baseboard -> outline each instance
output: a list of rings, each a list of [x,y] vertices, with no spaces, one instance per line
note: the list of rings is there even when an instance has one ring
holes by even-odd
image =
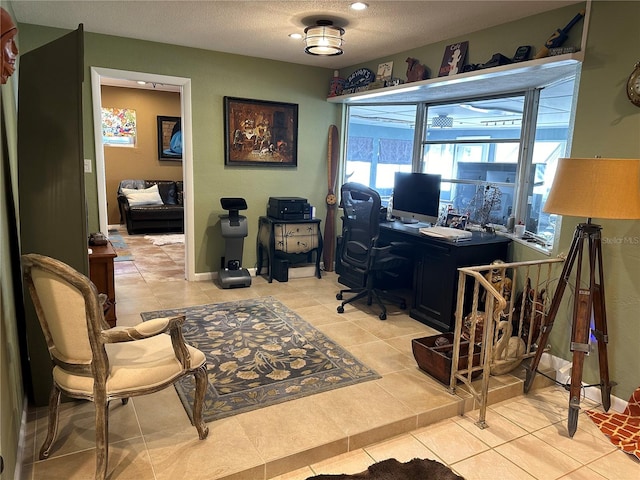
[[[27,443],[26,436],[27,438],[27,425],[28,403],[26,395],[23,400],[23,408],[17,450],[17,456],[15,460],[14,479],[18,479],[22,478],[22,473],[26,447]]]
[[[556,373],[555,381],[562,385],[570,384],[571,366],[571,362],[556,356],[544,352],[540,361],[542,365],[549,365]],[[583,384],[583,391],[585,399],[601,404],[602,400],[601,391],[599,387],[595,386],[587,386]],[[611,410],[622,413],[628,405],[628,400],[623,400],[612,395],[611,398]]]
[[[315,265],[303,265],[299,266],[293,265],[289,267],[288,274],[288,278],[300,278],[315,277],[316,272]],[[201,281],[216,280],[218,277],[218,271],[212,272],[196,273],[194,277],[196,281]],[[256,277],[256,268],[247,268],[252,277]],[[321,270],[322,268],[322,261],[321,263]],[[265,270],[263,266],[263,273]]]

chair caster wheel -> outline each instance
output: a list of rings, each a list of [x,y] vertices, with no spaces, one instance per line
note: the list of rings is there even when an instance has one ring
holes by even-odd
[[[383,313],[379,314],[379,319],[382,320],[386,320],[387,318],[387,317],[386,313]]]
[[[400,305],[400,307],[403,311],[404,310],[407,308],[406,302],[402,302]]]
[[[337,293],[339,294],[336,294],[336,298],[337,300],[341,300],[343,299],[343,295],[341,293]]]
[[[337,307],[337,313],[344,313],[344,308],[342,305]]]

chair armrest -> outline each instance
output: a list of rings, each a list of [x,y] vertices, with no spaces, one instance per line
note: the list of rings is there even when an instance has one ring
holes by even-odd
[[[116,343],[140,340],[168,332],[171,338],[173,350],[177,359],[185,369],[190,369],[190,356],[183,336],[181,327],[185,320],[185,315],[180,315],[173,317],[159,318],[140,323],[133,327],[115,327],[101,332],[100,336],[102,343]]]

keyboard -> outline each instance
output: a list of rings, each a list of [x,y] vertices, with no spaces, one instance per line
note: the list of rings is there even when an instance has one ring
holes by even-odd
[[[459,229],[449,227],[437,226],[427,227],[419,228],[420,234],[448,240],[459,240],[470,239],[472,236],[472,232],[467,231]]]

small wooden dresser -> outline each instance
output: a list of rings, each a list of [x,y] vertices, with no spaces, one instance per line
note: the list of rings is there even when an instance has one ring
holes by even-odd
[[[110,326],[114,327],[117,321],[116,314],[115,286],[114,277],[114,259],[117,255],[112,245],[109,241],[105,246],[90,246],[91,252],[89,255],[89,268],[90,272],[89,277],[96,287],[99,293],[103,293],[107,295],[107,302],[105,305],[105,319]]]

